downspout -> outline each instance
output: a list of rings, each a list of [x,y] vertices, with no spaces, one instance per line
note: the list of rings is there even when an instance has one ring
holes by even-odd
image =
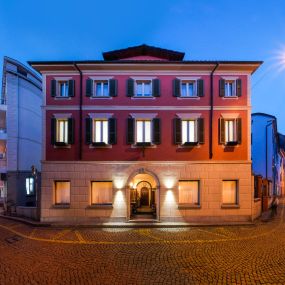
[[[75,62],[74,61],[74,65],[75,67],[78,71],[80,75],[80,95],[79,112],[79,148],[78,159],[81,160],[82,160],[82,100],[83,102],[82,95],[82,72]]]
[[[209,128],[209,139],[210,137],[209,144],[209,158],[212,159],[213,155],[213,101],[214,93],[213,95],[214,90],[213,83],[213,77],[214,73],[218,67],[219,66],[219,62],[217,62],[216,65],[212,71],[210,77],[210,111]]]

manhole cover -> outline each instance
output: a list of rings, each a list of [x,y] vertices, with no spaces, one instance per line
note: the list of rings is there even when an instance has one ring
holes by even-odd
[[[19,241],[22,240],[22,237],[21,237],[17,235],[4,239],[7,240],[5,241],[11,244]]]

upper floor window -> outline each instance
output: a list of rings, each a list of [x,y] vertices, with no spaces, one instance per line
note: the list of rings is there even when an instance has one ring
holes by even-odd
[[[222,97],[240,97],[242,89],[241,88],[241,79],[220,79],[219,84],[219,96]]]
[[[203,97],[204,95],[204,81],[201,79],[196,80],[196,79],[191,80],[187,80],[175,78],[173,81],[173,96],[176,97],[188,98]]]
[[[102,79],[94,80],[90,78],[86,80],[86,96],[89,97],[97,98],[112,97],[116,97],[117,95],[117,80],[115,79],[104,80]]]
[[[241,144],[241,138],[242,134],[241,125],[241,118],[231,119],[222,119],[224,118],[220,119],[220,127],[219,125],[220,133],[220,142],[221,144],[230,145],[234,145]]]
[[[74,142],[74,119],[72,118],[55,118],[55,117],[51,119],[51,143],[54,145],[62,146],[75,143]]]
[[[26,195],[33,195],[34,193],[34,179],[33,177],[29,177],[27,178],[26,179]]]
[[[127,81],[127,96],[130,97],[146,98],[153,97],[159,97],[160,95],[160,80],[158,79],[138,79],[138,80],[131,78],[130,77]]]
[[[95,118],[87,117],[85,120],[85,129],[86,127],[85,138],[86,144],[90,145],[91,144],[94,146],[105,146],[109,145],[116,144],[116,119],[114,118]]]
[[[173,123],[174,129],[174,143],[179,145],[186,146],[194,146],[198,144],[203,144],[204,142],[204,120],[203,118],[193,119],[187,119],[175,118]]]
[[[141,119],[129,118],[127,128],[128,126],[127,139],[127,143],[130,144],[134,144],[138,146],[150,146],[154,144],[160,144],[160,120],[159,118],[149,119]]]
[[[74,93],[75,81],[73,80],[58,80],[55,79],[51,80],[51,96],[54,97],[63,98],[74,97]]]

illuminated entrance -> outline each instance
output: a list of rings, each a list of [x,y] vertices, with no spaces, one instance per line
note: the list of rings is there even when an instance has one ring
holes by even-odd
[[[158,204],[159,206],[158,185],[157,178],[153,175],[145,171],[140,169],[129,181],[129,196],[130,200],[129,209],[129,217],[131,220],[158,219]]]

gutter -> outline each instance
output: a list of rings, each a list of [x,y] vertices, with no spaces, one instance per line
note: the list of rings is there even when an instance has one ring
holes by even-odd
[[[219,62],[216,62],[216,65],[212,71],[210,77],[210,112],[209,129],[209,139],[210,137],[209,144],[209,158],[212,159],[213,157],[213,96],[214,98],[213,77],[214,73],[218,67],[219,66]]]
[[[74,61],[74,66],[78,71],[80,75],[80,95],[79,112],[79,148],[78,159],[81,160],[82,160],[82,100],[83,102],[82,97],[82,72],[75,62]],[[75,90],[74,91],[75,93]]]

